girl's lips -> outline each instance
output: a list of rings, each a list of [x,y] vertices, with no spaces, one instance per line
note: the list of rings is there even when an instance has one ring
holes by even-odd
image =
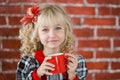
[[[57,42],[59,40],[51,40],[48,42]]]

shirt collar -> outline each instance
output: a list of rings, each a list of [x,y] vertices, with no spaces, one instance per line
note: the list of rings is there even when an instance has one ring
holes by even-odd
[[[35,57],[39,63],[40,65],[42,63],[45,57],[42,50],[37,51],[35,53]]]

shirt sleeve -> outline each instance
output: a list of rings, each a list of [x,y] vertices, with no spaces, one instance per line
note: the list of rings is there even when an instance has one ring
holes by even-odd
[[[87,75],[88,72],[85,60],[82,56],[79,56],[78,59],[78,65],[76,71],[77,76],[75,80],[84,80]]]
[[[42,80],[36,73],[37,69],[36,68],[32,74],[32,76],[33,80]]]
[[[75,80],[79,80],[78,76],[77,76],[73,79]]]
[[[39,64],[34,57],[30,56],[23,56],[19,61],[17,67],[16,76],[16,80],[35,80],[32,76],[32,75],[35,71],[35,68],[36,70],[39,66]],[[39,80],[40,80],[40,79],[39,78]]]

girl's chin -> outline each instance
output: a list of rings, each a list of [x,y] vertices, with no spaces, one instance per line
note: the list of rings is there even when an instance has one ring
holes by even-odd
[[[49,49],[58,49],[60,47],[56,46],[49,46]]]
[[[56,47],[51,47],[48,49],[59,49]]]

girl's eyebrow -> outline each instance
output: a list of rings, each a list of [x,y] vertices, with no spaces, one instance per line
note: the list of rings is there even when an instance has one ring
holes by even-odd
[[[62,26],[60,24],[56,24],[56,26]]]
[[[60,24],[55,24],[57,25],[53,25],[56,26],[63,26]]]
[[[43,25],[42,27],[45,28],[43,27],[48,27],[50,26]]]

